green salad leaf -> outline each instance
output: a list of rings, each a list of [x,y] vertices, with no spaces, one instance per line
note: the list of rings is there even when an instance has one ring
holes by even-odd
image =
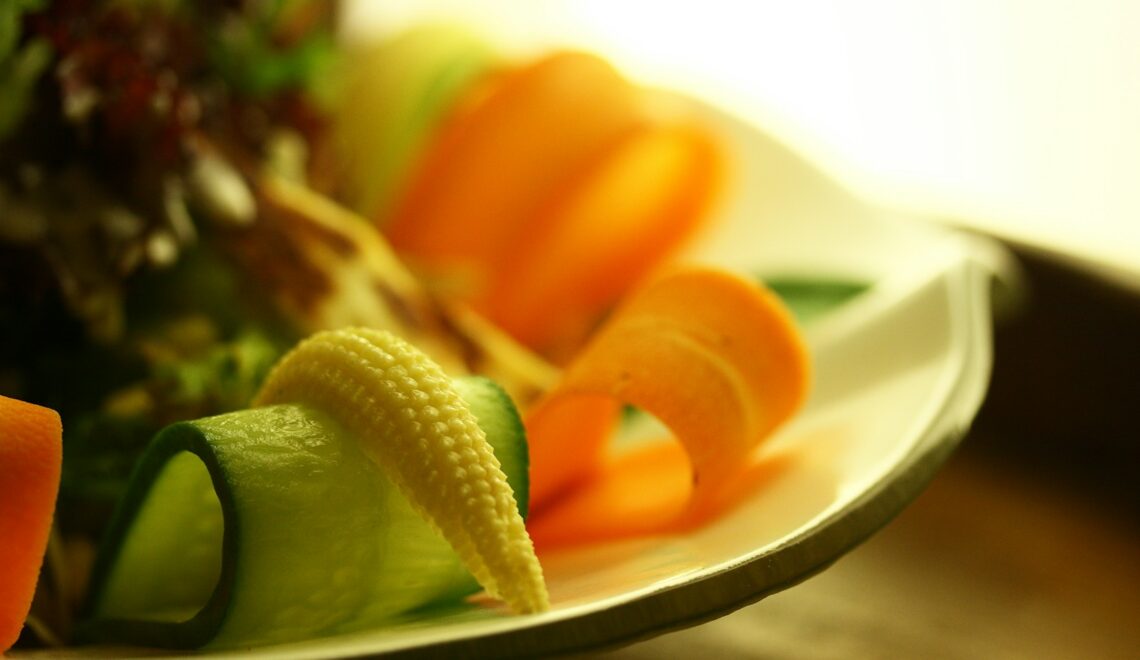
[[[848,280],[779,276],[764,279],[765,284],[777,294],[801,323],[809,323],[824,316],[852,300],[869,289],[870,285],[864,282]]]

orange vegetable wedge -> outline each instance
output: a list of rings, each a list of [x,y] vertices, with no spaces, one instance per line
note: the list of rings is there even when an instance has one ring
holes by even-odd
[[[470,287],[486,280],[486,269],[511,253],[516,240],[535,211],[567,175],[585,166],[595,154],[638,122],[638,96],[635,89],[602,60],[586,53],[558,52],[504,77],[480,101],[453,113],[423,157],[391,219],[382,225],[390,240],[412,265],[425,272],[430,279],[457,273]]]
[[[531,447],[531,496],[534,526],[541,527],[545,509],[563,506],[563,498],[581,496],[576,489],[607,467],[606,449],[620,403],[631,404],[656,417],[670,429],[688,460],[678,461],[678,452],[637,459],[650,462],[637,469],[652,471],[671,464],[672,481],[658,475],[651,483],[658,483],[654,495],[670,513],[648,526],[658,530],[708,519],[733,500],[723,496],[723,487],[737,480],[757,446],[804,403],[811,378],[806,348],[791,316],[776,296],[752,281],[721,270],[691,266],[666,273],[631,295],[566,369],[559,384],[528,413],[526,421]],[[565,534],[583,536],[604,529],[621,529],[623,506],[595,497],[592,504],[579,502],[560,522]],[[668,508],[669,499],[684,498],[684,512]],[[616,492],[638,493],[642,486],[622,486]]]
[[[543,219],[522,240],[512,259],[503,261],[498,278],[475,308],[517,339],[558,361],[578,346],[596,324],[599,316],[698,228],[721,183],[724,169],[720,147],[702,127],[681,121],[673,123],[646,123],[627,133],[619,143],[601,155],[600,162],[538,215]]]
[[[17,640],[31,605],[50,533],[61,474],[62,450],[62,433],[60,419],[56,411],[0,395],[0,654],[10,648]]]

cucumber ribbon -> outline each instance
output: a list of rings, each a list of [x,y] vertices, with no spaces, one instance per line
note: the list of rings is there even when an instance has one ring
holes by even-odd
[[[225,647],[283,642],[374,627],[414,608],[460,598],[480,589],[446,541],[412,506],[383,471],[364,455],[359,441],[334,419],[310,406],[289,403],[250,409],[173,425],[162,430],[142,457],[97,558],[87,609],[88,619],[76,633],[83,640],[172,648]],[[527,448],[520,420],[507,394],[486,378],[462,377],[453,382],[487,436],[524,513],[527,505]]]

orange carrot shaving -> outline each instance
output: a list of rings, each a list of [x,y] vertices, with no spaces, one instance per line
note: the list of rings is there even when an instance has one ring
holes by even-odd
[[[0,653],[15,644],[31,605],[50,532],[60,479],[62,458],[61,423],[58,414],[52,410],[0,395]]]
[[[559,385],[529,412],[526,420],[531,446],[534,519],[539,526],[546,506],[557,506],[558,497],[596,477],[605,466],[608,435],[612,430],[613,411],[619,402],[632,404],[655,416],[671,430],[688,459],[684,473],[692,490],[669,486],[655,521],[636,524],[659,530],[677,526],[680,512],[663,513],[680,494],[685,501],[683,517],[691,524],[708,519],[733,501],[723,495],[723,487],[737,479],[757,445],[801,406],[808,392],[809,370],[806,350],[792,318],[775,296],[755,283],[721,270],[688,267],[665,274],[631,296],[567,368]],[[604,499],[578,504],[578,513],[560,516],[565,535],[584,528],[598,528],[600,519],[621,516],[621,507],[606,505]],[[666,453],[647,460],[649,465],[679,464]],[[622,486],[621,492],[635,492],[638,488]],[[643,464],[643,475],[653,471]]]
[[[503,261],[498,277],[476,308],[522,342],[558,359],[577,347],[603,311],[612,307],[623,293],[687,239],[701,223],[724,174],[721,150],[706,131],[695,125],[645,123],[601,156],[599,163],[537,214],[541,219],[521,241],[513,259]]]
[[[591,474],[597,466],[609,436],[618,419],[619,403],[606,394],[581,393],[577,396],[553,399],[557,404],[552,403],[549,396],[538,409],[527,415],[526,423],[530,453],[530,507],[533,512],[574,482]],[[563,391],[561,386],[553,392]]]
[[[423,156],[393,216],[383,226],[393,245],[412,263],[424,267],[430,277],[441,272],[462,272],[470,285],[476,286],[487,277],[485,269],[509,252],[534,211],[566,175],[589,161],[591,156],[631,127],[637,119],[635,90],[603,60],[584,53],[564,52],[551,55],[500,79],[490,91],[480,90],[482,101],[452,114]]]
[[[600,468],[578,487],[534,514],[528,524],[528,530],[537,548],[542,550],[563,545],[592,542],[625,536],[637,536],[666,530],[683,516],[692,492],[691,472],[684,450],[678,443],[657,443],[635,452],[616,457]]]
[[[756,455],[722,486],[701,511],[690,508],[692,492],[691,469],[683,447],[675,442],[656,442],[611,458],[580,487],[553,502],[528,524],[528,530],[539,552],[559,547],[652,534],[685,532],[698,527],[712,517],[732,509],[761,487],[782,474],[792,464],[791,455],[765,456]]]
[[[575,349],[618,298],[695,231],[719,188],[724,168],[721,148],[704,128],[679,115],[668,115],[652,98],[622,78],[602,59],[583,53],[561,51],[471,92],[478,97],[453,112],[420,161],[392,218],[381,221],[386,235],[405,260],[435,289],[465,301],[523,343],[560,362]]]

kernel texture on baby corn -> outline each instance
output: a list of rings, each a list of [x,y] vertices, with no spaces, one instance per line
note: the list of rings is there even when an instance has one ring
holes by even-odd
[[[361,327],[317,333],[304,341],[281,360],[268,377],[253,404],[302,403],[329,413],[358,438],[365,453],[382,468],[418,511],[438,529],[482,586],[518,614],[542,611],[550,607],[542,572],[510,486],[475,416],[440,367],[415,347],[390,332]]]

